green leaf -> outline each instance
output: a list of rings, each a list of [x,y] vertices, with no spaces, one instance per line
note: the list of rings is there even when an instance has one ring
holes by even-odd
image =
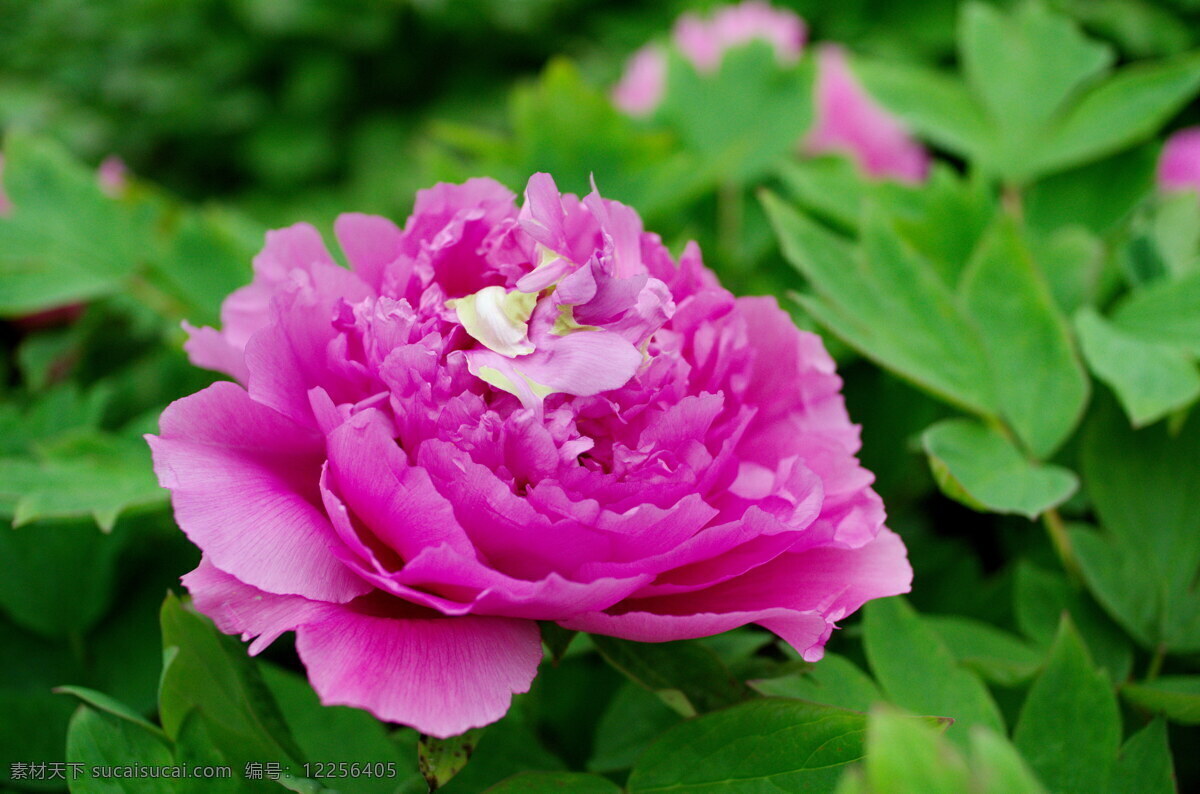
[[[1149,649],[1161,644],[1180,653],[1200,650],[1200,594],[1197,590],[1196,573],[1200,565],[1200,493],[1195,484],[1200,478],[1200,423],[1188,422],[1174,438],[1163,424],[1138,431],[1132,430],[1115,409],[1108,407],[1093,416],[1084,436],[1082,455],[1084,481],[1105,530],[1103,535],[1083,530],[1073,531],[1072,537],[1086,581],[1098,600],[1120,624]]]
[[[572,641],[578,635],[577,631],[564,629],[551,621],[539,621],[539,625],[542,641],[550,655],[551,660],[556,664],[562,659]]]
[[[11,216],[0,220],[0,316],[15,317],[119,292],[140,261],[145,260],[145,218],[136,217],[129,208],[103,194],[92,171],[74,160],[65,150],[47,140],[21,134],[10,134],[5,143],[4,188],[15,206]]]
[[[200,712],[194,710],[187,713],[181,723],[177,733],[174,752],[174,762],[179,765],[229,767],[232,774],[227,778],[185,778],[177,781],[179,794],[205,794],[209,792],[228,794],[249,790],[253,791],[267,788],[264,784],[244,778],[244,767],[235,771],[231,762],[219,749],[212,737],[212,732]]]
[[[867,657],[875,677],[891,702],[914,713],[954,718],[955,724],[949,728],[948,737],[965,745],[969,726],[982,725],[1003,732],[1003,720],[994,700],[978,676],[961,665],[933,629],[899,596],[870,602],[864,607],[864,643]]]
[[[88,776],[88,767],[101,766],[124,766],[135,764],[150,766],[163,766],[171,764],[173,759],[169,745],[159,732],[152,731],[137,722],[94,709],[86,705],[80,705],[71,720],[66,741],[66,762],[85,764],[84,775],[71,782],[71,791],[83,794],[159,794],[173,794],[176,788],[172,779],[146,777],[100,778]]]
[[[680,715],[668,706],[657,696],[631,681],[626,681],[611,700],[596,725],[591,757],[586,767],[593,772],[608,772],[630,768],[644,748],[660,734],[680,721]]]
[[[984,110],[960,80],[927,68],[894,61],[870,61],[855,59],[853,67],[869,94],[897,116],[910,128],[939,146],[970,160],[978,159],[992,146],[995,133]]]
[[[13,525],[18,527],[40,519],[55,518],[93,517],[104,531],[111,531],[119,515],[128,509],[160,506],[167,502],[168,493],[159,487],[153,472],[148,448],[139,440],[126,439],[95,432],[85,431],[36,446],[37,461],[19,458],[0,458],[0,497],[16,499]]]
[[[442,739],[430,736],[422,735],[418,743],[418,766],[431,791],[441,788],[460,772],[468,763],[482,733],[482,729],[472,729],[460,735]]]
[[[528,771],[566,771],[567,767],[561,758],[547,750],[536,731],[541,726],[529,716],[531,695],[517,697],[507,715],[499,721],[489,726],[479,738],[478,745],[470,761],[441,791],[445,794],[474,794],[513,775]],[[414,792],[427,790],[427,785],[422,780],[419,788],[411,786],[406,789]],[[413,736],[415,745],[415,732],[409,731],[402,735]],[[416,750],[414,745],[412,752],[415,758]]]
[[[155,261],[151,276],[164,293],[175,299],[186,320],[196,325],[216,325],[219,320],[219,307],[226,296],[251,281],[251,261],[258,249],[248,242],[249,233],[241,226],[249,224],[221,211],[210,209],[185,214],[169,248],[161,259]],[[260,229],[255,242],[261,246],[262,234]]]
[[[17,786],[24,788],[61,790],[63,782],[54,780],[25,780],[10,782],[14,773],[13,764],[28,763],[34,760],[61,760],[68,723],[77,704],[69,698],[53,694],[50,688],[73,681],[81,681],[85,677],[79,661],[65,644],[52,643],[21,629],[0,615],[0,673],[0,731],[0,787]]]
[[[1121,690],[1123,697],[1131,703],[1156,713],[1162,713],[1171,721],[1187,725],[1200,725],[1200,676],[1164,676],[1150,681],[1126,684]]]
[[[949,289],[932,268],[899,235],[877,209],[868,212],[863,223],[863,248],[857,252],[848,242],[802,216],[769,192],[762,200],[780,240],[785,257],[806,276],[817,296],[800,299],[806,310],[823,325],[865,355],[944,400],[986,416],[995,412],[983,349],[975,330],[960,313]]]
[[[1123,330],[1148,341],[1181,346],[1196,356],[1200,356],[1200,272],[1195,272],[1176,280],[1163,279],[1135,293],[1117,307],[1112,316],[1113,322]]]
[[[924,722],[890,708],[873,708],[869,721],[866,762],[866,779],[873,791],[918,792],[925,794],[958,794],[970,788],[970,775],[966,762],[950,743],[944,741],[939,730]]]
[[[1075,224],[1082,225],[1095,235],[1105,236],[1114,231],[1145,198],[1154,185],[1159,146],[1143,145],[1109,158],[1043,178],[1028,188],[1023,195],[1025,216],[1031,230],[1044,235]]]
[[[977,673],[985,680],[1004,686],[1016,686],[1031,678],[1041,666],[1042,655],[1020,638],[986,623],[965,617],[928,615],[922,617],[926,624],[934,629],[961,664]]]
[[[983,794],[1010,794],[1014,792],[1025,794],[1044,794],[1045,789],[1015,747],[1003,736],[982,727],[977,727],[971,731],[971,743],[972,771],[976,790]]]
[[[1174,794],[1177,790],[1166,724],[1161,718],[1154,720],[1127,740],[1121,749],[1107,791],[1111,794]]]
[[[1083,305],[1098,303],[1117,276],[1110,257],[1102,241],[1092,233],[1077,225],[1071,225],[1056,230],[1047,236],[1030,238],[1028,242],[1034,260],[1043,275],[1058,308],[1064,314],[1073,312]]]
[[[639,643],[602,635],[590,635],[595,647],[608,662],[635,682],[658,695],[669,706],[686,718],[740,701],[750,694],[743,684],[737,681],[713,651],[694,641],[683,641],[659,643]]]
[[[1045,668],[1030,689],[1014,732],[1014,744],[1050,790],[1064,794],[1091,794],[1105,789],[1120,744],[1121,726],[1117,703],[1107,676],[1094,668],[1081,638],[1068,617],[1064,617]]]
[[[861,205],[868,188],[866,180],[852,160],[842,156],[819,156],[795,160],[786,160],[780,166],[777,174],[790,195],[805,209],[845,230],[856,229],[861,213]]]
[[[16,623],[45,636],[58,637],[84,633],[97,623],[112,604],[118,560],[129,536],[122,530],[110,535],[103,534],[90,522],[49,522],[17,529],[0,526],[0,558],[5,561],[6,572],[0,579],[0,604]]]
[[[622,790],[617,785],[605,778],[598,775],[570,772],[522,772],[484,790],[489,794],[552,794],[556,792],[579,792],[579,794],[619,794]]]
[[[1062,573],[1044,571],[1025,561],[1019,561],[1016,567],[1014,587],[1014,609],[1018,626],[1024,634],[1043,648],[1048,648],[1054,641],[1061,615],[1067,612],[1088,646],[1091,656],[1099,666],[1107,670],[1111,681],[1120,682],[1127,678],[1132,667],[1133,654],[1129,639],[1084,590],[1070,584]]]
[[[260,671],[277,704],[297,744],[309,763],[340,762],[365,764],[393,762],[400,778],[410,783],[421,780],[413,752],[404,753],[389,736],[386,726],[366,711],[343,706],[323,706],[310,685],[303,677],[270,664],[260,664]],[[364,794],[391,792],[395,790],[399,779],[383,777],[361,777],[354,780],[355,791]]]
[[[765,42],[756,41],[727,49],[715,74],[703,73],[677,52],[669,55],[665,95],[655,115],[677,132],[682,144],[719,181],[749,182],[765,174],[775,162],[792,152],[813,120],[812,86],[814,63],[811,57],[802,59],[796,66],[780,66],[773,48]]]
[[[104,693],[83,687],[75,686],[62,686],[53,690],[57,694],[72,695],[94,709],[124,720],[134,723],[166,742],[166,736],[158,726],[153,725],[126,705]]]
[[[1143,341],[1111,324],[1089,307],[1085,307],[1075,316],[1075,323],[1084,355],[1097,378],[1109,385],[1120,400],[1134,427],[1149,425],[1200,398],[1200,374],[1194,361],[1184,350],[1173,346]]]
[[[862,759],[867,717],[859,713],[787,699],[767,698],[749,701],[683,722],[671,729],[641,755],[626,784],[630,794],[664,791],[686,794],[690,792],[831,791],[846,765]]]
[[[503,158],[514,187],[522,190],[529,175],[539,170],[553,174],[562,190],[584,195],[593,176],[606,197],[624,201],[651,217],[667,208],[679,206],[711,184],[708,169],[700,168],[688,153],[678,153],[678,144],[670,135],[639,130],[630,119],[617,111],[605,94],[588,84],[572,62],[559,58],[551,60],[536,83],[516,88],[511,98],[509,116],[513,131],[512,152]]]
[[[247,762],[301,762],[304,756],[293,740],[276,703],[242,644],[217,632],[208,620],[186,609],[176,596],[169,593],[162,606],[161,621],[165,658],[159,698],[159,714],[167,736],[177,739],[183,721],[191,711],[198,711],[203,715],[216,747],[239,768]]]
[[[872,705],[884,699],[874,681],[857,666],[844,657],[827,652],[824,657],[807,671],[786,676],[752,681],[751,686],[762,695],[795,698],[812,702],[865,712],[869,711]]]
[[[1080,164],[1117,152],[1149,138],[1193,98],[1200,88],[1200,55],[1192,54],[1183,57],[1153,64],[1140,63],[1125,67],[1102,84],[1085,94],[1055,126],[1041,150],[1034,170],[1049,171]]]
[[[958,288],[967,312],[981,330],[1001,415],[1038,459],[1048,458],[1072,432],[1081,417],[1089,392],[1089,381],[1073,350],[1067,324],[1023,242],[1015,223],[1002,215],[980,242]]]
[[[1027,460],[1013,444],[996,430],[970,419],[950,419],[935,424],[922,435],[922,443],[930,461],[930,466],[944,493],[976,510],[1023,515],[1031,519],[1065,501],[1077,490],[1079,480],[1069,470],[1050,464],[1040,464]]]
[[[976,1],[962,6],[958,37],[960,57],[965,78],[988,111],[997,134],[995,151],[990,158],[1008,178],[1031,171],[1034,164],[1027,161],[1041,142],[1042,131],[1070,97],[1085,83],[1099,74],[1114,60],[1109,47],[1086,39],[1068,18],[1052,13],[1037,3],[1022,4],[1010,16]]]

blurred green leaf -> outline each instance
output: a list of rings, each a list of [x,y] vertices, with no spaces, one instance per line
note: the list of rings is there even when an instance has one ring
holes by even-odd
[[[1171,721],[1187,725],[1200,725],[1200,676],[1163,676],[1150,681],[1126,684],[1121,690],[1123,697],[1131,703],[1156,713],[1164,714]]]
[[[1107,46],[1088,40],[1068,18],[1052,13],[1037,3],[1022,3],[1011,15],[979,2],[969,2],[961,6],[958,37],[960,61],[966,81],[987,110],[997,138],[989,159],[1004,177],[1031,170],[1027,158],[1039,148],[1045,128],[1072,95],[1111,64],[1114,56]]]
[[[1003,719],[988,690],[976,674],[964,668],[934,630],[900,596],[869,602],[864,608],[864,642],[867,658],[876,679],[892,703],[917,714],[954,718],[947,735],[961,745],[966,745],[968,729],[974,725],[982,725],[1002,732],[1004,728]]]
[[[1179,58],[1151,64],[1138,63],[1121,69],[1102,84],[1086,93],[1056,124],[1032,169],[1047,172],[1085,163],[1116,152],[1147,139],[1192,99],[1200,88],[1200,55],[1192,54]]]
[[[1186,349],[1196,356],[1200,356],[1200,270],[1175,280],[1163,279],[1134,293],[1117,307],[1112,315],[1112,321],[1123,330],[1148,341],[1177,345]]]
[[[971,747],[972,767],[976,790],[984,794],[1008,794],[1018,792],[1025,794],[1043,794],[1046,790],[1033,772],[1024,758],[1007,738],[980,726],[971,732]]]
[[[1155,143],[1141,146],[1091,164],[1044,177],[1029,187],[1023,195],[1026,221],[1038,234],[1050,234],[1075,224],[1082,225],[1094,234],[1104,236],[1113,233],[1153,188],[1159,148]]]
[[[48,522],[16,529],[0,526],[0,559],[4,560],[6,572],[0,579],[0,605],[15,622],[42,635],[52,637],[80,636],[102,618],[111,605],[116,584],[117,564],[127,536],[121,531],[105,536],[93,524],[81,522]]]
[[[696,641],[683,641],[660,643],[640,643],[602,635],[590,635],[595,647],[611,665],[645,688],[657,694],[670,707],[686,717],[729,705],[745,698],[749,693],[745,686],[737,680],[714,653]]]
[[[963,617],[948,615],[927,615],[922,618],[926,624],[934,629],[961,664],[977,673],[985,680],[1003,686],[1016,686],[1032,677],[1042,665],[1042,654],[1018,637],[984,622]]]
[[[85,764],[85,775],[71,782],[71,791],[81,794],[174,794],[175,780],[151,777],[101,778],[88,776],[88,768],[96,766],[123,766],[137,764],[152,766],[165,766],[173,763],[170,745],[160,733],[150,729],[144,722],[132,720],[94,709],[87,705],[80,705],[71,720],[67,736],[66,751],[67,762]]]
[[[1091,794],[1105,789],[1120,745],[1121,725],[1117,703],[1107,676],[1093,666],[1082,640],[1068,617],[1064,616],[1046,666],[1029,691],[1014,732],[1014,743],[1031,766],[1051,790],[1065,794]]]
[[[167,742],[167,738],[160,728],[150,723],[125,704],[104,693],[83,687],[75,686],[61,686],[54,690],[56,694],[74,696],[93,709],[140,726],[148,732],[160,738],[163,742]]]
[[[888,707],[877,707],[871,711],[867,739],[868,752],[864,763],[869,790],[875,792],[921,792],[925,794],[956,794],[970,789],[970,775],[966,761],[953,745],[943,740],[940,729]]]
[[[984,110],[960,80],[926,67],[894,62],[855,60],[854,68],[869,94],[894,113],[908,126],[939,146],[971,160],[981,158],[994,143],[995,133]]]
[[[1073,473],[1059,466],[1035,463],[1025,458],[1013,443],[999,432],[977,421],[969,419],[948,419],[934,425],[922,434],[922,441],[935,477],[945,494],[976,510],[1023,515],[1031,519],[1060,504],[1072,495],[1078,487],[1078,480]]]
[[[1200,535],[1194,530],[1200,522],[1200,492],[1193,486],[1200,478],[1200,424],[1188,422],[1175,437],[1162,424],[1135,432],[1110,406],[1092,417],[1084,437],[1082,453],[1084,482],[1105,530],[1103,534],[1077,528],[1070,533],[1087,583],[1097,599],[1121,625],[1148,649],[1162,644],[1178,653],[1200,650],[1200,594],[1197,590],[1196,572],[1200,567]]]
[[[405,753],[390,739],[386,725],[367,712],[343,706],[323,706],[310,685],[303,677],[270,664],[261,664],[259,668],[263,679],[275,699],[292,735],[309,763],[334,762],[361,763],[394,763],[399,777],[361,777],[354,780],[355,791],[364,794],[394,791],[401,782],[413,782],[421,780],[413,753]]]
[[[1053,644],[1062,613],[1067,612],[1088,646],[1091,656],[1101,668],[1106,669],[1112,682],[1122,682],[1127,678],[1131,669],[1133,656],[1130,642],[1124,633],[1080,587],[1071,585],[1062,573],[1045,571],[1023,560],[1017,563],[1014,586],[1014,607],[1017,623],[1023,633],[1044,649]]]
[[[1126,66],[1112,74],[1112,49],[1083,35],[1074,21],[1035,2],[1021,3],[1007,13],[981,1],[961,5],[958,32],[958,45],[963,81],[925,68],[879,63],[860,66],[859,71],[869,92],[926,138],[963,157],[989,175],[1010,183],[1023,183],[1117,153],[1150,137],[1200,90],[1200,55]]]
[[[1200,395],[1200,376],[1195,361],[1183,350],[1174,346],[1143,341],[1119,329],[1086,306],[1074,318],[1082,349],[1090,367],[1097,377],[1111,387],[1122,404],[1134,427],[1152,424],[1170,413],[1195,401]]]
[[[159,714],[166,734],[177,741],[184,719],[195,710],[205,718],[209,733],[217,748],[239,768],[247,762],[301,762],[304,757],[291,735],[272,695],[240,642],[220,634],[208,620],[188,610],[174,594],[168,594],[162,608],[161,621],[165,659],[159,698]]]
[[[579,794],[620,794],[622,789],[607,779],[598,775],[572,772],[522,772],[484,790],[486,794],[551,794],[555,792],[579,792]]]
[[[813,120],[813,58],[804,58],[795,66],[783,67],[778,62],[773,47],[761,40],[727,49],[716,72],[709,74],[699,70],[677,52],[669,56],[665,94],[656,115],[678,134],[683,146],[695,154],[697,161],[719,182],[744,183],[764,175],[776,161],[793,151]]]
[[[0,458],[0,496],[16,500],[12,525],[18,527],[41,519],[92,516],[104,532],[110,532],[121,512],[134,508],[155,507],[166,503],[168,494],[158,485],[151,466],[148,447],[139,440],[130,440],[96,432],[82,432],[36,446],[37,461],[17,458]]]
[[[1166,724],[1160,717],[1154,720],[1129,738],[1122,747],[1107,790],[1112,794],[1174,794],[1177,790]]]
[[[47,140],[23,134],[10,134],[5,142],[4,187],[15,208],[11,216],[0,220],[0,316],[14,317],[89,299],[120,290],[125,280],[145,257],[146,218],[137,217],[102,192],[94,174],[73,159],[65,150]]]
[[[680,715],[664,703],[659,697],[637,684],[627,681],[609,702],[596,727],[592,754],[587,763],[587,769],[597,772],[607,772],[630,768],[644,748],[661,733],[680,721]]]
[[[1048,286],[1058,308],[1063,314],[1069,314],[1081,306],[1099,303],[1118,277],[1103,242],[1081,226],[1074,225],[1061,228],[1046,236],[1032,236],[1027,240],[1030,252]]]
[[[884,700],[883,696],[875,682],[852,662],[841,656],[827,652],[821,660],[806,671],[781,677],[763,679],[751,682],[751,686],[763,695],[794,698],[822,704],[864,712],[868,711],[874,703]]]
[[[176,764],[195,766],[219,766],[230,767],[233,774],[227,778],[184,778],[177,781],[179,794],[203,794],[208,791],[229,794],[249,790],[258,790],[266,787],[244,778],[244,768],[233,771],[231,761],[217,746],[212,737],[212,732],[199,710],[192,710],[185,715],[177,731],[174,752],[174,760]]]
[[[688,720],[667,731],[640,756],[626,785],[630,794],[671,790],[680,794],[721,790],[734,793],[769,790],[792,791],[827,791],[832,789],[846,765],[862,758],[867,718],[859,713],[787,699],[767,698],[750,701]]]

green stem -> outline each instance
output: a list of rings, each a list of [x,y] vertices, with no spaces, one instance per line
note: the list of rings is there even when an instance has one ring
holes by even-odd
[[[1023,203],[1020,189],[1014,184],[1005,184],[1002,190],[1001,201],[1004,208],[1013,218],[1019,221],[1023,219]]]
[[[741,239],[744,215],[744,192],[740,183],[731,180],[720,184],[717,195],[717,214],[718,248],[728,267],[732,269],[740,266]]]
[[[1043,520],[1052,543],[1068,576],[1076,583],[1082,582],[1081,572],[1066,527],[1057,509],[1052,508],[1043,514]]]
[[[1165,645],[1160,643],[1156,648],[1153,656],[1148,667],[1145,679],[1147,682],[1152,681],[1157,678],[1161,670],[1166,654],[1166,649]]]

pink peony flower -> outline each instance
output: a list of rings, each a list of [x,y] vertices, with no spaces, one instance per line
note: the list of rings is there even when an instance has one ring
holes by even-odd
[[[1167,191],[1200,191],[1200,125],[1181,130],[1173,134],[1167,141],[1161,154],[1158,169],[1158,184],[1161,189]]]
[[[548,174],[531,178],[520,210],[507,188],[484,178],[422,191],[403,230],[381,217],[343,214],[334,229],[351,269],[337,266],[311,225],[269,232],[251,284],[230,295],[222,308],[222,330],[189,328],[192,361],[236,376],[169,405],[151,444],[159,480],[171,491],[177,521],[205,555],[198,569],[183,577],[196,605],[224,631],[253,639],[252,654],[291,629],[311,682],[325,704],[349,704],[442,738],[494,721],[506,713],[512,694],[527,691],[542,657],[536,620],[645,642],[697,638],[755,622],[777,633],[810,660],[818,659],[835,623],[869,599],[907,592],[912,577],[903,543],[884,526],[884,508],[856,457],[860,431],[848,420],[833,363],[817,336],[799,331],[772,298],[736,298],[721,288],[692,243],[677,264],[631,208],[592,195],[561,195]]]
[[[741,4],[722,7],[709,19],[690,13],[684,14],[677,20],[672,33],[672,42],[699,72],[712,73],[718,69],[726,50],[755,41],[764,41],[772,46],[780,63],[789,64],[799,59],[807,31],[802,20],[792,12],[775,8],[760,0],[747,0]],[[614,103],[625,112],[634,116],[649,115],[660,103],[665,90],[667,63],[666,53],[658,45],[650,44],[637,51],[630,59],[625,73],[613,92]]]
[[[929,156],[925,149],[911,138],[900,122],[881,107],[866,93],[850,71],[844,50],[836,45],[826,45],[819,48],[815,122],[805,141],[805,150],[811,154],[838,152],[850,155],[865,173],[876,178],[892,177],[902,181],[916,183],[925,180],[929,166]]]

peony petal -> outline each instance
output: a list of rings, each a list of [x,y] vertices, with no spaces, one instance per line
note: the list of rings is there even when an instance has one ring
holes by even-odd
[[[324,453],[319,436],[249,398],[243,388],[225,381],[171,404],[162,414],[160,436],[147,436],[160,483],[171,491],[176,520],[189,538],[210,557],[214,565],[246,583],[271,593],[293,594],[326,601],[347,601],[370,590],[370,586],[345,568],[328,549],[339,541],[322,511],[317,485]]]
[[[819,69],[816,93],[816,121],[805,142],[806,151],[813,154],[840,152],[849,154],[866,174],[876,178],[891,177],[905,182],[918,183],[926,178],[930,162],[928,152],[910,137],[900,122],[881,107],[867,94],[850,71],[844,50],[827,44],[818,51]]]
[[[407,725],[433,737],[446,738],[498,720],[507,712],[513,694],[528,691],[542,656],[539,632],[535,621],[471,616],[444,618],[414,607],[412,616],[342,607],[322,620],[298,627],[296,645],[311,682],[324,705],[345,705],[365,709],[381,720]]]
[[[338,216],[334,225],[335,235],[354,272],[378,293],[382,288],[385,272],[403,253],[403,236],[401,230],[390,220],[382,217],[358,213],[346,213]]]
[[[250,653],[258,653],[285,631],[296,630],[296,646],[314,688],[325,705],[347,705],[368,710],[380,719],[412,726],[421,732],[443,738],[494,722],[507,712],[513,694],[528,691],[542,656],[539,632],[534,621],[505,618],[468,616],[450,618],[388,598],[371,596],[343,605],[263,593],[222,571],[206,560],[183,579],[198,609],[213,617],[221,631],[254,637]]]

